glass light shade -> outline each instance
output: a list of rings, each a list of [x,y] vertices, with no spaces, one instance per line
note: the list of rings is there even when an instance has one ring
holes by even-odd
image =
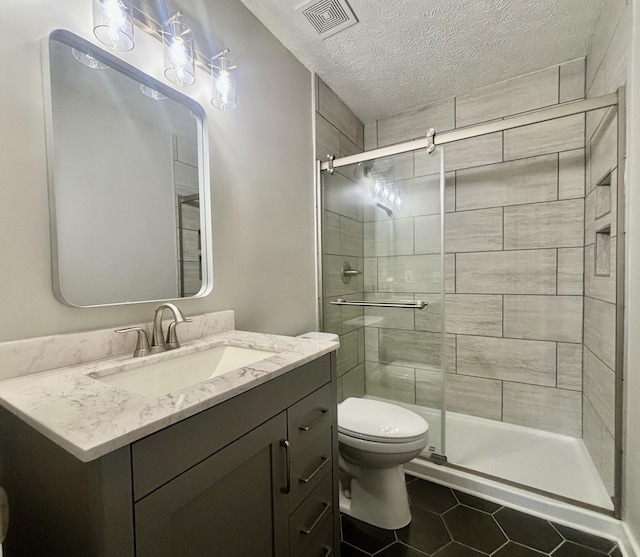
[[[237,72],[235,64],[224,54],[212,61],[211,69],[212,79],[212,95],[211,104],[216,108],[223,111],[230,111],[237,107]]]
[[[108,65],[98,60],[92,56],[76,49],[72,47],[72,53],[75,59],[84,65],[90,68],[99,70],[110,69]]]
[[[189,27],[180,20],[180,15],[178,13],[164,23],[162,32],[164,45],[164,73],[166,78],[171,82],[180,86],[187,86],[192,85],[195,81],[195,68],[194,57],[193,34]]]
[[[120,51],[128,51],[133,49],[134,45],[134,26],[131,5],[131,0],[93,0],[94,28],[94,34],[99,41],[112,49]]]
[[[163,101],[169,98],[158,91],[144,84],[140,84],[139,90],[146,96],[154,100]]]

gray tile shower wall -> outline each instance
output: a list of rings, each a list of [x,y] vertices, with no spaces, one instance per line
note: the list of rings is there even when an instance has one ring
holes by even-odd
[[[583,355],[591,345],[594,357],[606,359],[612,346],[597,336],[606,326],[607,312],[583,302],[585,257],[596,249],[585,242],[585,228],[597,228],[589,222],[589,214],[596,215],[596,189],[585,220],[585,161],[593,159],[593,152],[611,154],[610,132],[585,154],[585,115],[578,115],[458,142],[445,148],[446,192],[445,244],[446,306],[445,364],[449,410],[580,437],[583,429],[583,397],[590,393],[591,423],[611,414],[603,409],[607,390],[590,384],[601,384],[602,366],[585,375],[585,395],[582,380]],[[439,156],[422,151],[389,157],[379,165],[404,193],[403,207],[391,217],[374,207],[364,208],[364,296],[425,300],[430,304],[423,310],[389,310],[364,312],[366,394],[440,408],[440,275]],[[579,59],[364,125],[366,150],[423,137],[428,126],[440,131],[472,125],[585,97],[585,59]],[[600,278],[587,284],[587,291],[611,298],[610,286]],[[586,327],[583,346],[583,321],[593,321],[593,328]],[[591,434],[602,445],[603,430]],[[597,173],[608,166],[596,162]]]
[[[365,336],[363,307],[331,306],[330,302],[338,297],[354,300],[363,300],[364,280],[363,274],[351,278],[346,284],[343,280],[342,269],[343,263],[349,263],[352,269],[363,271],[366,247],[364,243],[364,207],[354,183],[347,177],[338,173],[324,176],[322,224],[323,242],[323,303],[324,331],[339,334],[341,346],[337,353],[338,389],[338,400],[351,396],[362,396],[365,392]],[[364,143],[364,125],[326,84],[316,77],[316,158],[324,161],[329,154],[339,157],[363,152]]]

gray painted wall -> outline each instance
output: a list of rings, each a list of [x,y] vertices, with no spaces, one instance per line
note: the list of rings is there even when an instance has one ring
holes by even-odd
[[[209,79],[200,71],[196,85],[184,91],[204,105],[209,117],[214,248],[214,290],[208,297],[179,302],[186,315],[225,309],[236,309],[236,328],[285,334],[300,333],[315,327],[315,280],[312,116],[311,75],[238,0],[219,0],[209,4],[201,0],[186,0],[180,6],[207,31],[203,43],[215,53],[223,45],[230,48],[240,68],[238,89],[239,109],[230,113],[217,112],[208,103]],[[64,28],[93,41],[91,3],[83,0],[68,0],[53,12],[40,2],[26,3],[13,0],[0,5],[0,68],[6,85],[0,89],[0,191],[3,199],[0,205],[0,299],[3,309],[0,321],[0,341],[123,325],[151,319],[155,303],[113,307],[79,309],[62,305],[52,291],[47,177],[40,51],[42,40],[55,28]],[[136,48],[121,58],[162,80],[160,44],[136,29]]]

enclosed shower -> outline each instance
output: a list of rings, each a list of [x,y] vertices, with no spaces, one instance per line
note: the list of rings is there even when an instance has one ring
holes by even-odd
[[[445,131],[425,132],[424,139],[382,146],[363,152],[324,160],[319,166],[320,275],[322,329],[340,335],[341,347],[338,353],[339,397],[364,397],[390,401],[423,415],[430,425],[429,445],[419,458],[611,514],[619,513],[624,249],[624,200],[622,184],[624,157],[624,90],[615,94],[564,103],[477,123],[472,117]]]

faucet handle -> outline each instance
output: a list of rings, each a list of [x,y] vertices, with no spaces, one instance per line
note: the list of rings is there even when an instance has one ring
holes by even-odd
[[[177,325],[183,322],[190,322],[193,320],[190,318],[184,318],[184,321],[174,321],[169,324],[167,331],[167,335],[165,344],[168,350],[174,349],[180,347],[179,341],[178,341],[176,329]]]
[[[128,328],[116,329],[115,332],[117,333],[138,332],[137,344],[132,357],[137,357],[144,356],[150,353],[150,348],[147,333],[143,328],[139,327],[126,327]]]

